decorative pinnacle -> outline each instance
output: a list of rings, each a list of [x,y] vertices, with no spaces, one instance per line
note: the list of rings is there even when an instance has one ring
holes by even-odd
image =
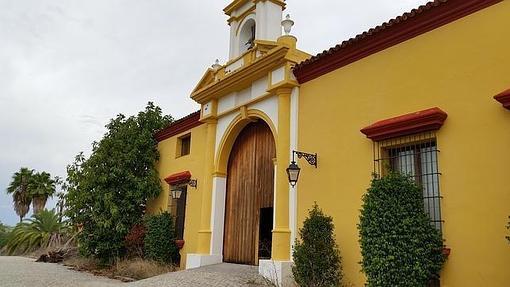
[[[215,71],[221,68],[222,66],[219,61],[219,59],[216,59],[214,65],[213,63],[212,67]]]
[[[291,19],[290,14],[287,14],[286,17],[286,19],[281,22],[281,24],[283,27],[286,35],[290,35],[290,33],[295,22]]]

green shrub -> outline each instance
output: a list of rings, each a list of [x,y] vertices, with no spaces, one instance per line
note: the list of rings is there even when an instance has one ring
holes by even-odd
[[[109,122],[106,133],[100,141],[93,143],[92,154],[87,159],[82,153],[77,156],[74,163],[67,168],[67,178],[64,186],[67,191],[65,200],[66,204],[66,215],[74,226],[80,226],[82,230],[77,238],[81,254],[87,256],[92,256],[100,260],[102,264],[112,264],[116,259],[126,256],[125,239],[133,225],[138,223],[145,213],[147,201],[159,195],[161,191],[161,184],[156,167],[159,156],[157,148],[157,142],[154,137],[155,132],[168,125],[172,118],[168,116],[164,116],[161,109],[150,102],[143,111],[134,116],[127,117],[121,114]]]
[[[146,258],[162,263],[178,263],[177,261],[179,254],[175,241],[176,239],[173,216],[166,212],[159,215],[148,216],[145,221],[145,226],[146,232],[144,241],[145,253]]]
[[[373,287],[426,286],[431,278],[438,275],[445,259],[442,254],[443,241],[440,232],[432,226],[428,217],[424,211],[422,190],[413,180],[406,176],[393,173],[380,179],[375,178],[367,192],[364,196],[358,228],[360,233],[360,241],[362,257],[362,269],[367,276],[368,286]]]
[[[302,228],[299,230],[300,240],[296,240],[293,250],[294,263],[292,270],[296,283],[300,286],[340,286],[342,279],[342,274],[341,257],[334,236],[334,226],[332,217],[325,215],[316,203],[310,211],[308,216],[305,220]]]

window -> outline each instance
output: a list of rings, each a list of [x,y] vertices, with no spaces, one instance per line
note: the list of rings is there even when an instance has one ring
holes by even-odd
[[[174,216],[175,222],[175,228],[176,236],[177,240],[183,240],[184,238],[185,214],[186,208],[187,186],[183,185],[184,186],[171,186],[171,190],[177,189],[181,189],[182,193],[179,199],[173,199],[170,194],[170,204],[169,209],[170,213]]]
[[[374,168],[374,172],[379,175],[386,173],[390,170],[399,172],[411,176],[423,189],[424,210],[428,213],[432,225],[441,231],[442,225],[441,212],[440,203],[441,199],[439,187],[439,180],[440,174],[438,166],[438,150],[434,133],[415,135],[396,139],[392,139],[374,143],[374,155],[375,161]]]
[[[178,157],[188,155],[190,154],[191,144],[191,135],[189,134],[178,139]]]

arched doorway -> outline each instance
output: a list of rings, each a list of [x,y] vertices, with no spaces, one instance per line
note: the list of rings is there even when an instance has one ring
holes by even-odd
[[[276,149],[273,135],[268,125],[260,120],[249,124],[240,132],[234,144],[230,154],[227,170],[227,184],[225,206],[225,217],[223,251],[223,258],[225,262],[256,265],[259,259],[271,258],[271,244],[273,221],[274,193],[274,165],[273,160],[276,156]]]

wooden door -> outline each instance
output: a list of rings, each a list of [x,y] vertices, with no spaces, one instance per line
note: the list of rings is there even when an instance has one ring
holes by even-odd
[[[276,152],[274,140],[271,130],[263,121],[248,124],[239,135],[231,151],[228,166],[225,218],[225,223],[223,256],[225,262],[256,265],[259,242],[260,209],[273,207],[274,181],[274,165],[273,160],[276,156]]]

